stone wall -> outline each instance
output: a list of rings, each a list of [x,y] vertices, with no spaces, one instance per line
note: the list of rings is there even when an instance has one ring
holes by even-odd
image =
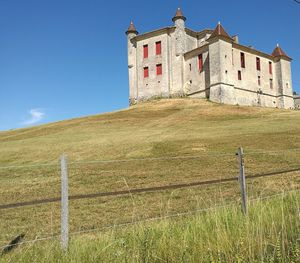
[[[275,69],[273,61],[267,58],[256,55],[246,51],[234,48],[232,50],[232,55],[233,69],[231,77],[234,85],[238,90],[236,93],[237,99],[237,103],[240,105],[247,105],[271,107],[277,107],[277,97],[278,86],[276,85],[277,81]],[[243,52],[245,57],[245,68],[241,68],[241,52]],[[260,58],[260,70],[257,70],[256,61],[257,56]],[[272,62],[272,74],[269,73],[269,62]],[[238,71],[241,71],[242,80],[238,80]],[[270,79],[272,79],[272,88],[270,83]],[[260,86],[259,83],[259,77],[260,79]]]
[[[300,96],[296,96],[294,97],[294,101],[295,109],[296,109],[300,110]]]
[[[189,57],[185,59],[184,76],[184,93],[188,95],[188,96],[204,98],[209,96],[209,87],[210,83],[209,74],[209,63],[208,48],[207,46],[200,50],[194,53]],[[202,54],[203,62],[203,68],[200,72],[199,67],[198,55]]]
[[[168,55],[169,51],[168,40],[168,35],[169,34],[165,33],[160,35],[145,39],[137,42],[137,72],[138,100],[140,101],[149,99],[153,97],[169,97],[169,86],[170,82],[169,77],[169,62]],[[158,42],[161,41],[161,54],[156,56],[156,42]],[[162,75],[156,75],[156,65],[162,64]],[[143,52],[143,46],[148,44],[148,58],[144,58]],[[149,68],[149,77],[144,78],[144,70],[145,66]]]

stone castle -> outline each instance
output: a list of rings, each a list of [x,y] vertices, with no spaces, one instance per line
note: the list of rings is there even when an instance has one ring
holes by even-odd
[[[284,108],[289,109],[294,107],[291,73],[291,59],[278,45],[271,54],[265,53],[251,47],[240,44],[237,36],[230,37],[219,22],[215,30],[205,29],[199,32],[193,31],[185,26],[186,18],[179,8],[172,20],[175,25],[139,35],[132,21],[126,33],[128,41],[128,61],[130,105],[153,98],[169,97],[180,97],[207,98],[214,102],[230,104]]]

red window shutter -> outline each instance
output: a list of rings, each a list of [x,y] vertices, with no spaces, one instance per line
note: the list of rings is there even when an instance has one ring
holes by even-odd
[[[144,67],[144,78],[148,78],[149,76],[149,68],[148,67]]]
[[[160,55],[161,53],[161,41],[157,42],[156,43],[156,55]]]
[[[245,55],[242,51],[240,54],[241,58],[241,67],[244,68],[245,68]]]
[[[202,71],[203,69],[203,55],[201,54],[199,55],[198,56],[198,63],[199,71]]]
[[[242,78],[241,71],[238,71],[238,80],[242,80]]]
[[[256,67],[259,72],[261,69],[260,60],[261,59],[257,57],[256,60]]]
[[[144,45],[143,48],[143,50],[144,58],[148,58],[148,45]]]
[[[272,62],[269,62],[269,72],[271,75],[273,71],[272,68]]]
[[[158,64],[157,66],[156,64],[156,71],[157,75],[162,75],[162,64]]]

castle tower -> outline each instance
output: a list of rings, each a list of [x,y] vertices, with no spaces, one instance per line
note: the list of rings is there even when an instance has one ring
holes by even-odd
[[[232,78],[233,74],[232,69],[232,44],[233,40],[227,33],[219,22],[217,26],[211,35],[208,40],[209,44],[209,52],[210,86],[210,95],[209,97],[211,101],[228,104],[236,104],[236,100],[234,86],[232,82]]]
[[[183,71],[184,63],[184,58],[183,56],[186,50],[186,39],[185,24],[186,18],[183,14],[181,9],[179,8],[178,8],[175,15],[172,19],[174,23],[175,29],[174,38],[175,52],[175,56],[172,67],[172,75],[171,94],[176,95],[174,96],[183,95],[183,84],[184,78],[183,74],[184,70]]]
[[[175,36],[176,44],[175,42],[176,56],[178,56],[183,55],[185,52],[185,26],[186,16],[185,18],[180,8],[178,8],[175,15],[172,19],[173,23],[174,21],[175,31]]]
[[[132,21],[131,22],[127,31],[126,31],[128,46],[128,63],[129,83],[129,104],[132,105],[136,103],[138,97],[137,90],[137,76],[136,57],[137,54],[136,49],[136,44],[134,40],[133,42],[133,38],[137,36],[138,32],[135,27]]]
[[[276,47],[273,51],[272,55],[275,59],[275,70],[277,78],[277,85],[278,89],[277,91],[278,95],[278,99],[277,104],[279,108],[294,108],[294,102],[292,89],[291,72],[291,61],[292,59],[283,51],[279,45],[278,43]]]

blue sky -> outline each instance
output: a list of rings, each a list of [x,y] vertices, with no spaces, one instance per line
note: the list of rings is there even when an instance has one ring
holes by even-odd
[[[155,0],[147,1],[133,0],[129,1],[73,0],[0,0],[0,130],[5,130],[82,116],[122,109],[128,106],[127,45],[125,33],[131,19],[140,33],[163,27],[172,25],[172,18],[178,6],[182,7],[184,13],[187,18],[187,26],[195,30],[201,30],[205,28],[214,28],[219,20],[230,35],[238,34],[240,43],[246,45],[251,45],[264,52],[271,53],[277,42],[294,59],[292,64],[294,90],[300,92],[300,54],[299,49],[300,5],[293,0],[253,0],[249,1],[233,0],[195,1],[197,0],[183,1]]]

